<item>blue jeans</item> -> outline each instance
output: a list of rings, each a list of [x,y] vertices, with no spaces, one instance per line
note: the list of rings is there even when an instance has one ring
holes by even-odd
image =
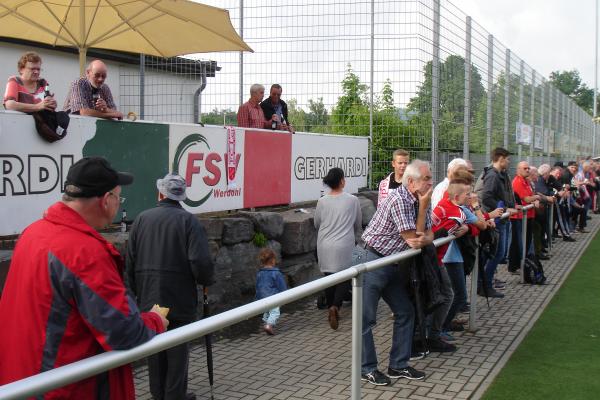
[[[408,288],[410,283],[410,270],[411,261],[386,266],[364,274],[363,287],[362,340],[362,373],[366,374],[377,369],[378,361],[372,331],[376,323],[376,319],[378,304],[381,297],[388,304],[394,315],[394,322],[392,336],[392,345],[389,357],[389,367],[396,369],[407,368],[411,352],[415,312],[409,296]],[[364,248],[354,252],[353,265],[377,259],[380,257]]]
[[[463,263],[445,263],[446,269],[451,282],[454,295],[452,304],[447,314],[447,316],[443,326],[445,331],[447,329],[459,310],[465,306],[467,301],[467,291]]]
[[[277,307],[268,311],[263,314],[263,319],[264,323],[269,325],[274,326],[276,325],[280,316],[280,309],[281,308]]]
[[[497,249],[495,256],[487,261],[485,267],[485,278],[488,288],[491,288],[492,280],[498,265],[500,261],[504,260],[507,254],[508,243],[510,234],[510,222],[501,222],[497,224],[495,229],[499,236]]]

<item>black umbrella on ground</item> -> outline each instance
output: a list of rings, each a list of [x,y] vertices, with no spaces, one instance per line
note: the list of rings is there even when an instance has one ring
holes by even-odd
[[[213,389],[214,380],[213,365],[212,342],[212,338],[210,333],[204,336],[205,342],[207,362],[207,366],[209,379],[211,398],[212,399],[214,398]],[[209,308],[208,293],[208,289],[205,285],[203,288],[203,319],[210,316]]]
[[[413,259],[413,261],[410,267],[410,277],[411,285],[413,289],[414,293],[414,298],[416,313],[416,317],[419,331],[419,335],[421,340],[422,349],[425,354],[429,354],[428,342],[427,344],[425,313],[421,291],[421,279],[417,270],[416,264]]]

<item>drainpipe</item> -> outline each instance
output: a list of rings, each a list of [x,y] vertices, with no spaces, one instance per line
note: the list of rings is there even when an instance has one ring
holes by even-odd
[[[206,70],[201,75],[201,86],[196,90],[194,94],[194,98],[193,123],[200,123],[201,125],[200,116],[201,98],[201,94],[207,85]]]

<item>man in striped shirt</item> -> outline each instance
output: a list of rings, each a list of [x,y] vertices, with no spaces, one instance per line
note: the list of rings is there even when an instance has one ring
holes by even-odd
[[[265,119],[264,112],[260,105],[263,98],[265,89],[263,85],[257,84],[253,84],[250,89],[250,99],[239,107],[237,115],[238,127],[265,129],[271,129],[273,122],[279,123],[279,119],[277,115],[273,115],[270,119]]]
[[[405,378],[411,380],[422,380],[426,375],[407,365],[411,354],[414,319],[414,309],[408,293],[409,279],[409,262],[401,262],[368,272],[364,275],[362,366],[362,379],[374,385],[390,385],[390,379]],[[415,159],[406,169],[402,178],[402,185],[390,193],[378,208],[374,216],[363,234],[362,238],[366,244],[363,252],[358,254],[359,262],[369,261],[404,251],[412,248],[419,249],[433,242],[431,227],[431,210],[430,205],[432,189],[432,174],[428,162]],[[394,327],[387,376],[377,370],[377,356],[372,333],[372,329],[376,323],[377,307],[381,297],[389,305],[394,315]]]

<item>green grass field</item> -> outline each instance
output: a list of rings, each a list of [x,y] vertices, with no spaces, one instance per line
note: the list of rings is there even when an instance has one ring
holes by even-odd
[[[559,291],[552,300],[537,322],[484,395],[484,400],[503,399],[541,399],[545,400],[558,399],[600,399],[600,235],[596,235],[590,245]]]

